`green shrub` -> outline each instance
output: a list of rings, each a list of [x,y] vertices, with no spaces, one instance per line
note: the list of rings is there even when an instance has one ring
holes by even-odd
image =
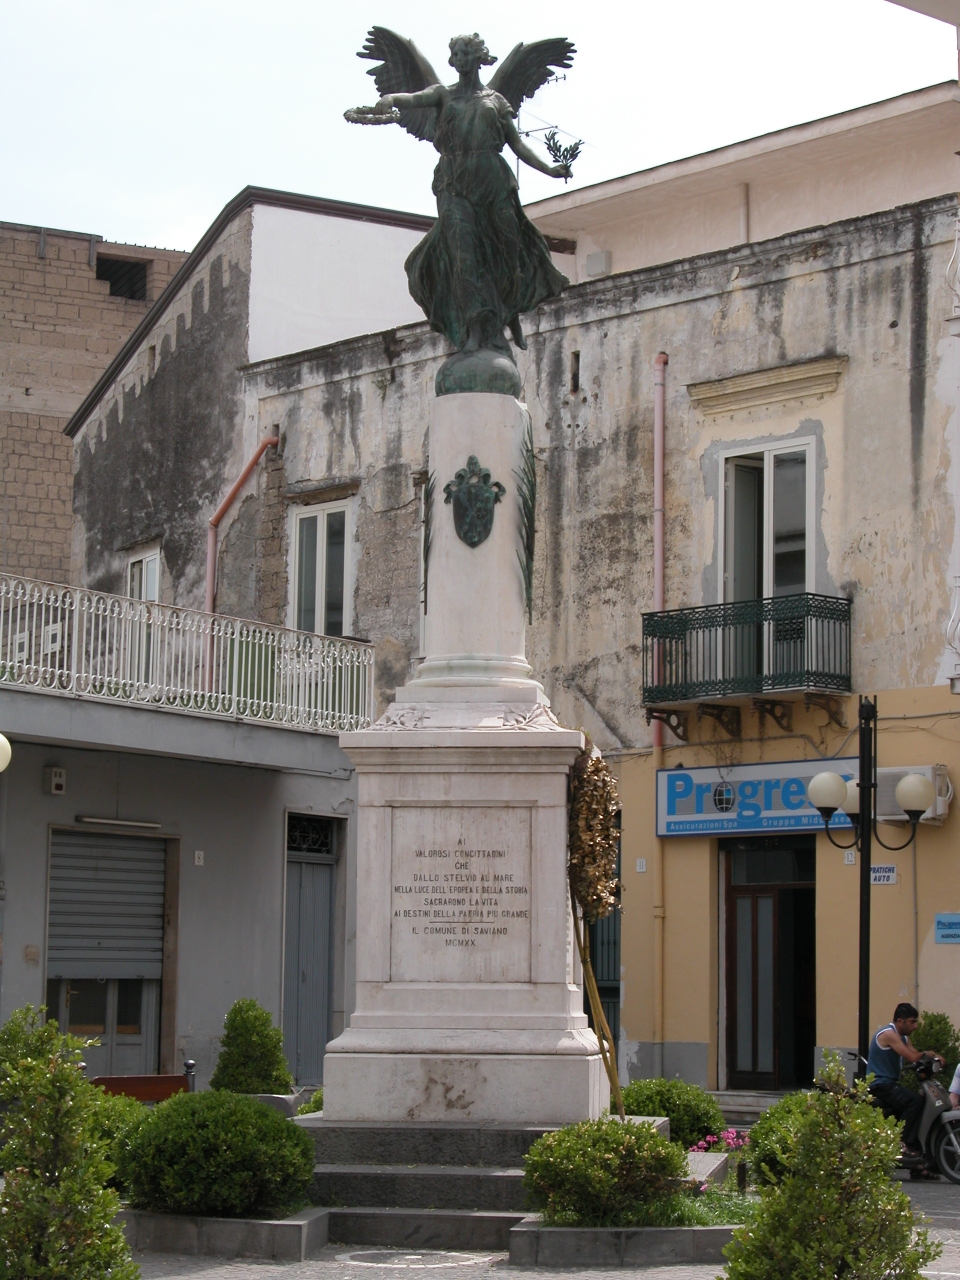
[[[97,1112],[96,1123],[99,1135],[106,1145],[108,1156],[116,1171],[108,1184],[122,1192],[126,1189],[130,1147],[135,1133],[148,1114],[148,1108],[136,1099],[122,1095],[114,1095],[99,1091],[103,1094]]]
[[[629,1225],[642,1219],[652,1203],[668,1198],[677,1189],[675,1180],[686,1175],[686,1156],[681,1147],[662,1138],[650,1125],[627,1123],[609,1117],[574,1125],[542,1135],[532,1146],[525,1159],[524,1183],[531,1208],[541,1211],[547,1224],[603,1227]]]
[[[923,1011],[915,1031],[910,1037],[911,1044],[918,1050],[928,1050],[942,1055],[947,1063],[942,1075],[945,1084],[949,1085],[960,1059],[960,1035],[948,1016],[944,1013]],[[905,1066],[901,1076],[901,1083],[906,1087],[918,1092],[920,1084],[915,1072]]]
[[[768,1182],[780,1182],[785,1172],[789,1155],[796,1142],[802,1120],[806,1113],[809,1094],[802,1092],[787,1095],[769,1108],[750,1129],[747,1151],[747,1157],[751,1181],[758,1187]]]
[[[865,1083],[857,1082],[850,1097],[840,1061],[835,1056],[819,1075],[822,1090],[803,1096],[789,1140],[778,1149],[783,1171],[779,1181],[767,1180],[761,1187],[757,1213],[726,1248],[728,1280],[817,1280],[842,1276],[846,1280],[919,1280],[921,1269],[938,1256],[941,1248],[922,1230],[916,1231],[909,1199],[890,1177],[900,1149],[898,1121],[887,1120],[870,1101]]]
[[[623,1089],[624,1108],[628,1115],[665,1116],[670,1120],[670,1139],[688,1149],[709,1134],[719,1135],[726,1126],[722,1113],[715,1099],[700,1087],[680,1080],[660,1078],[633,1081]]]
[[[322,1087],[315,1090],[311,1098],[299,1106],[297,1110],[297,1115],[305,1115],[323,1111],[323,1091]]]
[[[192,1094],[180,1093],[155,1107],[133,1134],[125,1171],[132,1205],[156,1212],[226,1217],[277,1216],[291,1212],[304,1203],[314,1164],[313,1145],[309,1134],[266,1104],[222,1090]]]
[[[225,1018],[225,1032],[221,1039],[221,1051],[210,1084],[211,1089],[250,1094],[272,1093],[285,1094],[293,1090],[293,1081],[284,1058],[282,1030],[273,1027],[271,1014],[254,999],[240,999],[234,1003]]]
[[[91,1042],[60,1034],[55,1021],[42,1022],[43,1012],[29,1006],[14,1013],[0,1033],[0,1101],[8,1106],[0,1130],[5,1180],[0,1196],[0,1280],[135,1280],[139,1275],[120,1228],[111,1223],[120,1206],[116,1192],[105,1185],[114,1172],[103,1133],[103,1094],[84,1079],[80,1063]]]

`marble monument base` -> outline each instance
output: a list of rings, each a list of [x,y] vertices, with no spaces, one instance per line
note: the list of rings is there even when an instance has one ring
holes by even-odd
[[[524,519],[519,493],[530,436],[529,414],[512,395],[469,391],[458,383],[430,405],[429,456],[435,487],[430,524],[424,659],[380,721],[368,730],[341,734],[340,743],[358,772],[356,1006],[344,1033],[327,1046],[324,1067],[324,1118],[339,1121],[561,1124],[598,1116],[608,1104],[609,1089],[596,1038],[587,1024],[567,891],[567,771],[584,745],[580,732],[561,729],[525,657],[525,594],[521,568]],[[447,373],[471,374],[471,355],[446,362]]]
[[[341,735],[341,743],[357,770],[359,789],[356,1007],[346,1031],[328,1046],[324,1066],[324,1117],[329,1120],[561,1124],[598,1116],[609,1105],[609,1089],[595,1037],[584,1016],[580,969],[573,941],[566,875],[566,794],[568,769],[582,746],[581,733],[561,729],[542,702],[488,704],[439,701],[433,704],[398,703],[370,730]]]

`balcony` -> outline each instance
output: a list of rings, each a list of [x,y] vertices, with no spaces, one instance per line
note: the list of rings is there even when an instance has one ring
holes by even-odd
[[[361,642],[322,636],[98,592],[0,575],[0,687],[266,725],[319,733],[334,733],[368,727],[373,719],[373,646]]]
[[[851,608],[849,600],[808,593],[643,614],[643,705],[651,707],[790,691],[832,694],[851,692]]]

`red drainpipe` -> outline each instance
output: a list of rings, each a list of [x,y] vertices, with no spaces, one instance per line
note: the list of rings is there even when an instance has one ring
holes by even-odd
[[[267,448],[280,445],[279,436],[270,436],[261,440],[256,450],[216,511],[209,521],[207,535],[206,583],[205,588],[205,610],[209,615],[215,612],[215,603],[217,551],[217,532],[219,524]]]
[[[667,353],[661,352],[655,357],[654,386],[654,482],[653,505],[654,592],[653,610],[661,613],[664,609],[664,447],[665,425],[665,368],[668,363]],[[662,722],[655,720],[652,725],[654,748],[662,747]],[[655,648],[654,657],[654,684],[659,681],[659,654]]]

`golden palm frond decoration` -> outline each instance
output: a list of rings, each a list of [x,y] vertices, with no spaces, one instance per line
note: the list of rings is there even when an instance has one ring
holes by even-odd
[[[588,925],[620,909],[617,869],[619,846],[618,816],[620,805],[615,781],[609,767],[585,734],[585,748],[571,768],[569,787],[568,825],[568,868],[575,935],[601,1056],[610,1081],[611,1093],[621,1119],[625,1118],[616,1060],[616,1049],[602,1006],[590,957]]]

